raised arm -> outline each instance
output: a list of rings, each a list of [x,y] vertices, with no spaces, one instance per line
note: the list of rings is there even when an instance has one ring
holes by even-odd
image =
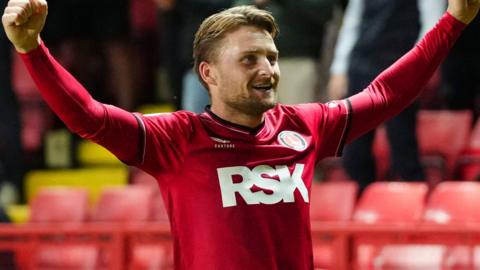
[[[449,0],[449,6],[446,13],[435,27],[410,51],[382,73],[362,92],[347,99],[351,107],[351,122],[347,142],[352,140],[374,128],[384,121],[399,113],[415,99],[443,60],[466,25],[471,22],[478,12],[480,4],[480,0]]]
[[[40,39],[40,33],[44,25],[48,11],[47,1],[43,0],[10,0],[2,17],[2,21],[6,34],[22,58],[28,70],[35,82],[41,94],[50,107],[71,130],[84,138],[90,139],[104,146],[115,154],[120,159],[132,165],[139,163],[138,145],[140,140],[138,123],[135,115],[112,106],[102,104],[93,99],[80,83],[59,64],[50,54]]]

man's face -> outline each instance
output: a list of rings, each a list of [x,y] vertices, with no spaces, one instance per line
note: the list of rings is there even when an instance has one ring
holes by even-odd
[[[227,34],[224,38],[219,47],[219,52],[215,60],[211,65],[212,71],[215,77],[215,85],[210,87],[212,98],[212,106],[214,106],[218,104],[222,108],[252,116],[258,116],[275,106],[277,102],[277,94],[276,89],[279,81],[280,73],[278,62],[278,52],[272,38],[268,32],[252,26],[243,26]]]

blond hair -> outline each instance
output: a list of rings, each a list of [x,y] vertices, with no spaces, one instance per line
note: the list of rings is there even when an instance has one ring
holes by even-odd
[[[227,33],[235,30],[241,26],[254,26],[266,30],[274,39],[279,33],[278,27],[273,16],[267,11],[259,9],[254,6],[239,6],[237,7],[233,7],[212,15],[204,20],[197,31],[195,37],[193,47],[194,69],[203,85],[207,87],[206,83],[204,82],[199,74],[199,66],[202,61],[212,61],[216,56],[218,49],[218,45]]]

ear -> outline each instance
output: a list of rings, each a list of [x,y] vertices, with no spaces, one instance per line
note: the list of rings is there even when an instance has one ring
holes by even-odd
[[[215,67],[211,64],[205,61],[202,61],[199,65],[199,73],[203,81],[204,81],[209,85],[217,85],[217,77]]]

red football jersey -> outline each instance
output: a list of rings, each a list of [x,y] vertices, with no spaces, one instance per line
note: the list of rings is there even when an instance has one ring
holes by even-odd
[[[71,130],[104,146],[127,164],[138,166],[156,177],[161,187],[162,193],[170,218],[175,250],[175,269],[190,270],[219,269],[223,270],[266,269],[308,270],[313,268],[309,215],[309,193],[315,164],[324,157],[340,154],[343,144],[352,140],[398,113],[411,103],[441,63],[465,26],[447,13],[435,28],[412,50],[376,78],[364,91],[345,100],[321,104],[308,104],[292,106],[279,105],[266,113],[264,123],[256,129],[249,129],[223,121],[208,111],[198,115],[183,111],[167,114],[147,115],[133,114],[116,107],[100,103],[92,98],[79,82],[59,65],[43,44],[39,48],[21,56],[44,99]]]
[[[327,104],[314,104],[291,106],[278,105],[267,113],[263,125],[256,129],[245,128],[222,120],[209,111],[199,115],[187,112],[181,112],[141,117],[146,133],[144,162],[140,167],[155,176],[160,183],[165,205],[170,217],[174,238],[176,266],[180,269],[311,269],[313,263],[309,222],[309,192],[316,162],[320,159],[340,152],[348,120],[348,107],[345,102]],[[158,134],[169,134],[167,138]]]

